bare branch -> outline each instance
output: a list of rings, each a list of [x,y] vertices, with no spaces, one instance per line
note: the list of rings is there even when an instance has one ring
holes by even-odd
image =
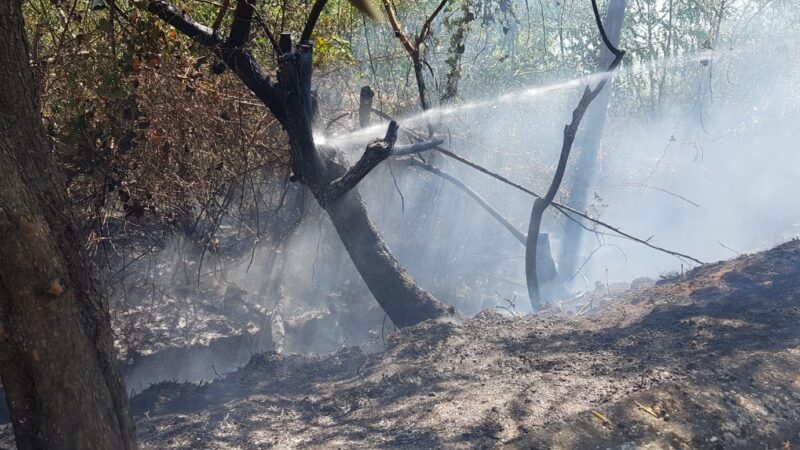
[[[391,156],[400,156],[414,154],[419,153],[425,151],[434,149],[442,145],[444,141],[440,139],[408,145],[399,146],[395,146],[392,152],[391,151]]]
[[[234,71],[245,84],[270,110],[277,119],[283,123],[287,120],[283,99],[284,93],[271,77],[242,45],[236,46],[230,46],[232,39],[224,41],[217,36],[212,29],[195,21],[185,13],[179,11],[163,0],[149,0],[147,4],[147,10],[161,19],[189,38],[213,51],[230,69]],[[236,16],[242,19],[252,16],[252,5],[245,0],[239,0]],[[241,35],[249,35],[250,24],[241,23],[236,33],[232,30],[233,43],[237,43]]]
[[[263,31],[267,37],[275,53],[277,59],[280,55],[280,51],[277,40],[274,35],[270,30],[266,21],[260,15],[256,9],[255,14],[257,19]]]
[[[327,3],[328,0],[317,0],[314,4],[307,20],[303,31],[301,36],[300,43],[309,43],[312,34],[321,13]]]
[[[233,21],[228,39],[225,46],[232,48],[242,48],[249,40],[253,14],[256,0],[237,0],[237,4],[234,13]]]
[[[223,2],[214,21],[212,25],[212,30],[216,33],[221,25],[227,11],[229,7],[230,0],[223,0]]]
[[[400,40],[407,53],[413,58],[418,58],[419,51],[417,47],[413,45],[403,30],[398,20],[393,6],[390,0],[382,0],[383,5],[387,15],[388,19],[396,37]]]
[[[437,175],[459,188],[475,200],[478,204],[498,221],[502,225],[524,246],[526,242],[526,235],[515,226],[505,217],[491,205],[480,195],[456,177],[433,166],[417,159],[408,159],[410,164]]]
[[[573,113],[572,121],[564,128],[564,138],[562,144],[562,148],[556,172],[549,188],[543,199],[548,203],[552,202],[561,184],[573,143],[579,126],[583,116],[591,103],[596,97],[604,86],[604,83],[593,90],[587,86],[584,91],[583,95]]]
[[[432,23],[436,17],[442,10],[446,4],[450,0],[442,0],[432,14],[426,19],[420,32],[416,39],[417,48],[427,37],[430,31]]]
[[[336,123],[343,118],[344,118],[350,115],[350,113],[349,112],[345,112],[329,120],[325,128],[326,132]]]
[[[190,38],[199,44],[213,49],[223,47],[223,41],[216,36],[211,29],[195,21],[184,12],[180,12],[166,2],[159,0],[150,0],[147,5],[148,11],[162,19],[166,23],[176,28],[176,30]]]
[[[689,204],[697,208],[702,206],[686,197],[663,188],[652,186],[646,184],[628,183],[624,183],[617,185],[609,185],[608,187],[622,186],[623,187],[636,187],[650,189],[658,191],[679,199],[684,201]]]
[[[397,139],[397,133],[399,126],[394,120],[389,123],[386,135],[383,139],[378,139],[367,145],[365,152],[359,160],[343,175],[330,183],[329,187],[325,191],[325,204],[334,201],[352,189],[371,171],[381,162],[390,156]]]

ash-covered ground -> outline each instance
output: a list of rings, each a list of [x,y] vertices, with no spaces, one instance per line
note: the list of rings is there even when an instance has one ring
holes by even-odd
[[[282,355],[272,352],[254,354],[245,368],[209,383],[159,383],[130,399],[143,449],[378,448],[513,448],[786,449],[800,447],[800,243],[796,239],[764,252],[701,267],[683,275],[653,283],[642,282],[623,292],[601,289],[583,296],[567,313],[556,305],[541,314],[516,319],[492,310],[459,322],[430,322],[392,334],[384,351],[367,355],[354,346],[323,356]],[[12,447],[10,426],[0,427],[0,448]]]

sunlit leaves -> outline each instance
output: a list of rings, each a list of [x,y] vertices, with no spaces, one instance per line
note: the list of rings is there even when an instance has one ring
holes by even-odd
[[[338,35],[334,34],[328,37],[318,36],[315,40],[315,64],[321,66],[338,61],[352,61],[354,60],[349,42]]]

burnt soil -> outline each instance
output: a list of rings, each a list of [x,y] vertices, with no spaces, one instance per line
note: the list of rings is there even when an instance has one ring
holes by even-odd
[[[425,323],[390,335],[385,351],[365,356],[358,348],[346,348],[332,354],[312,357],[259,352],[244,368],[208,384],[159,383],[130,400],[144,449],[377,448],[475,448],[780,449],[800,448],[800,241],[794,239],[771,250],[701,267],[686,274],[655,283],[639,283],[623,293],[597,292],[583,297],[579,315],[554,307],[534,316],[515,318],[490,310],[463,321]],[[11,443],[10,429],[0,427],[0,448]]]

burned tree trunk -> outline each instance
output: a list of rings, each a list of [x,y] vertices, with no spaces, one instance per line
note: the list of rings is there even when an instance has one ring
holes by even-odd
[[[338,149],[319,146],[314,141],[313,131],[318,113],[316,97],[311,89],[313,50],[310,40],[314,27],[327,0],[318,0],[313,6],[299,43],[294,49],[289,34],[282,35],[275,48],[280,54],[276,82],[261,68],[247,48],[255,2],[251,0],[238,0],[229,37],[225,40],[208,28],[196,22],[162,0],[149,0],[148,10],[200,44],[209,48],[258,96],[282,125],[289,138],[292,173],[291,180],[302,183],[329,215],[345,247],[370,291],[396,325],[407,326],[449,314],[452,310],[418,287],[410,275],[402,269],[371,222],[356,186],[371,170],[396,151],[407,152],[423,151],[432,148],[424,144],[411,148],[395,149],[397,125],[392,122],[385,138],[370,143],[359,161],[349,168],[340,161]]]
[[[568,204],[579,211],[583,211],[587,209],[590,188],[593,182],[597,164],[601,138],[605,124],[611,89],[609,88],[600,94],[588,111],[585,121],[586,127],[576,145],[578,152],[575,167],[567,183],[569,193]],[[583,231],[577,222],[568,221],[565,226],[562,242],[563,244],[560,261],[560,271],[564,274],[574,274],[578,267],[578,258],[580,254]],[[610,0],[606,15],[605,24],[610,42],[615,46],[619,43],[626,7],[626,0]],[[614,54],[604,47],[601,51],[598,67],[598,71],[605,71],[614,58]]]
[[[426,291],[419,289],[411,277],[397,262],[370,220],[360,193],[354,189],[325,207],[347,251],[368,287],[378,302],[397,327],[403,327],[415,324],[430,318],[449,314],[445,307]],[[408,307],[407,300],[414,301],[414,307]],[[397,301],[404,298],[407,301]]]
[[[591,104],[603,90],[609,78],[604,76],[593,90],[587,85],[577,106],[573,111],[571,122],[565,126],[564,131],[562,146],[556,171],[546,194],[535,200],[531,213],[525,257],[527,285],[531,306],[535,312],[542,307],[542,301],[537,266],[539,262],[538,237],[544,212],[554,201],[562,182],[575,138],[582,119]],[[611,43],[606,33],[599,14],[596,0],[591,0],[597,27],[605,45],[614,57],[607,70],[609,74],[615,70],[622,60],[624,53]]]
[[[41,121],[35,83],[30,68],[23,24],[21,0],[0,1],[0,115],[0,242],[0,373],[12,419],[18,449],[135,449],[133,422],[129,418],[124,387],[117,369],[107,308],[92,281],[90,264],[83,251],[79,226],[69,212],[62,178],[51,161],[49,143]]]

